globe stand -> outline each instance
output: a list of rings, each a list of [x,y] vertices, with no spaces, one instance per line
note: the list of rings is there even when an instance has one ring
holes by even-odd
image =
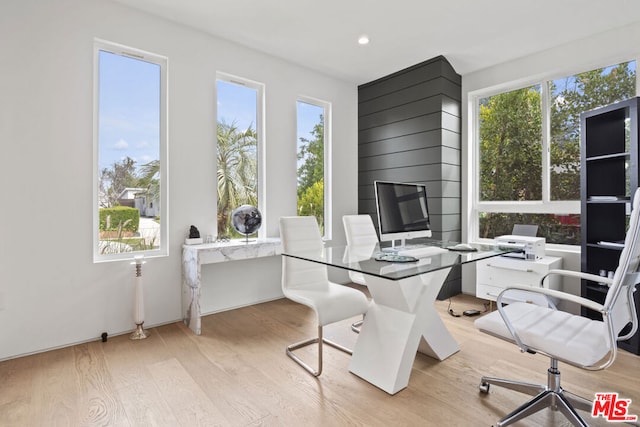
[[[252,233],[248,234],[246,234],[242,233],[245,235],[245,244],[248,244],[250,242],[249,237],[250,234],[252,234]],[[251,240],[252,242],[255,240]]]

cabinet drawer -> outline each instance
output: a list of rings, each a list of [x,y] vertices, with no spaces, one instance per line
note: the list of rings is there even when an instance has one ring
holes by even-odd
[[[477,263],[477,273],[478,281],[487,282],[499,287],[505,287],[509,285],[517,284],[531,286],[539,286],[540,279],[547,273],[549,269],[547,265],[540,264],[533,262],[500,258],[496,257]]]
[[[552,269],[562,268],[562,259],[557,257],[547,257],[534,261],[530,261],[501,257],[495,257],[479,261],[476,265],[476,297],[495,301],[498,295],[503,289],[512,285],[522,285],[536,288],[540,286],[541,279]],[[538,301],[539,297],[544,304],[544,297],[516,291],[511,291],[504,299],[505,303],[516,301]],[[545,287],[552,289],[559,289],[561,282],[559,276],[555,275],[545,281]]]
[[[478,298],[485,299],[493,301],[496,301],[498,295],[505,288],[478,283],[476,287],[476,295]]]
[[[546,304],[546,296],[533,294],[518,290],[513,290],[504,295],[503,302],[507,304],[518,301],[522,301],[544,305]],[[496,301],[498,296],[505,288],[478,283],[476,290],[476,296],[479,298]]]

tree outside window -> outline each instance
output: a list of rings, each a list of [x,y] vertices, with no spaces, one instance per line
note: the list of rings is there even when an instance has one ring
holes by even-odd
[[[217,84],[218,109],[217,130],[217,229],[218,237],[243,238],[231,225],[231,213],[238,207],[244,205],[250,205],[258,207],[258,134],[257,130],[258,116],[258,89],[242,83],[241,79],[233,78],[234,81],[218,79]]]
[[[298,137],[297,152],[298,166],[297,171],[298,175],[297,186],[297,205],[298,215],[308,215],[315,216],[321,229],[321,233],[325,235],[325,107],[298,100],[297,105],[297,119]]]
[[[479,99],[478,103],[479,125],[479,176],[478,213],[479,237],[488,238],[511,233],[513,225],[519,223],[539,225],[538,235],[545,237],[548,243],[580,244],[580,212],[554,212],[549,203],[580,200],[580,113],[633,97],[636,92],[636,63],[632,61],[579,74]],[[548,105],[543,105],[543,99],[549,99]],[[507,209],[500,213],[500,206]],[[547,146],[549,155],[544,156]],[[548,129],[548,136],[543,133]]]
[[[550,158],[551,200],[580,200],[580,114],[591,110],[633,97],[636,91],[636,83],[635,62],[626,62],[614,66],[598,69],[559,79],[548,82],[551,97],[550,102]]]
[[[540,200],[542,196],[542,118],[539,86],[534,86],[481,99],[480,107],[480,201],[507,201]]]

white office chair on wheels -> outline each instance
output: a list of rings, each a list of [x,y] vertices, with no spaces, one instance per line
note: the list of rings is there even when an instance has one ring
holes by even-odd
[[[499,427],[508,425],[548,407],[561,411],[572,424],[578,426],[588,426],[575,409],[591,412],[593,402],[563,390],[560,384],[559,361],[588,370],[600,370],[609,367],[616,359],[617,341],[629,339],[638,330],[638,321],[633,296],[636,284],[640,282],[638,270],[640,262],[640,189],[635,193],[629,228],[614,277],[610,279],[591,274],[561,270],[551,270],[547,276],[554,274],[576,277],[596,282],[606,283],[609,287],[603,305],[584,298],[549,289],[514,286],[506,289],[499,295],[497,303],[498,310],[476,320],[475,326],[482,331],[514,343],[519,346],[522,352],[542,354],[550,358],[547,384],[534,384],[483,376],[480,385],[480,392],[488,393],[491,384],[536,396],[507,415],[495,425]],[[574,302],[600,313],[604,320],[593,320],[557,310],[551,298]],[[512,289],[547,296],[548,304],[544,306],[522,302],[517,302],[502,306],[502,299]],[[622,336],[618,335],[630,324],[630,329]]]
[[[350,250],[358,251],[359,247],[370,254],[372,249],[379,241],[372,219],[367,213],[362,215],[347,215],[343,216],[343,223],[346,237],[347,245]],[[348,271],[349,279],[354,283],[366,286],[365,280],[362,273],[353,271]],[[352,324],[351,328],[354,332],[359,333],[363,320],[358,320]]]
[[[352,351],[323,337],[323,329],[325,325],[363,314],[367,311],[369,304],[365,295],[358,290],[334,283],[329,281],[326,265],[285,256],[282,256],[282,289],[285,296],[289,299],[312,308],[316,314],[318,326],[318,336],[289,346],[286,350],[286,354],[311,374],[317,377],[322,373],[323,363],[322,356],[324,343],[352,355]],[[280,217],[280,231],[282,242],[283,252],[291,254],[316,251],[321,252],[323,248],[323,244],[316,218],[311,216],[302,217]],[[301,348],[316,343],[318,344],[318,368],[314,369],[292,352]]]

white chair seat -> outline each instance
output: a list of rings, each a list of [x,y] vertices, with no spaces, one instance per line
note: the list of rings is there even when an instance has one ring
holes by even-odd
[[[363,293],[354,289],[334,283],[330,282],[321,288],[314,285],[307,287],[298,287],[294,289],[290,289],[285,292],[286,297],[294,301],[307,306],[311,308],[315,311],[319,325],[323,326],[352,317],[360,315],[368,310],[368,302]]]
[[[608,354],[610,348],[607,342],[607,333],[603,322],[593,320],[529,303],[516,302],[504,307],[505,311],[513,326],[525,345],[553,355],[562,360],[570,360],[575,363],[584,366],[590,366],[595,364]],[[512,336],[498,311],[494,311],[476,320],[474,325],[482,331],[511,341]]]

